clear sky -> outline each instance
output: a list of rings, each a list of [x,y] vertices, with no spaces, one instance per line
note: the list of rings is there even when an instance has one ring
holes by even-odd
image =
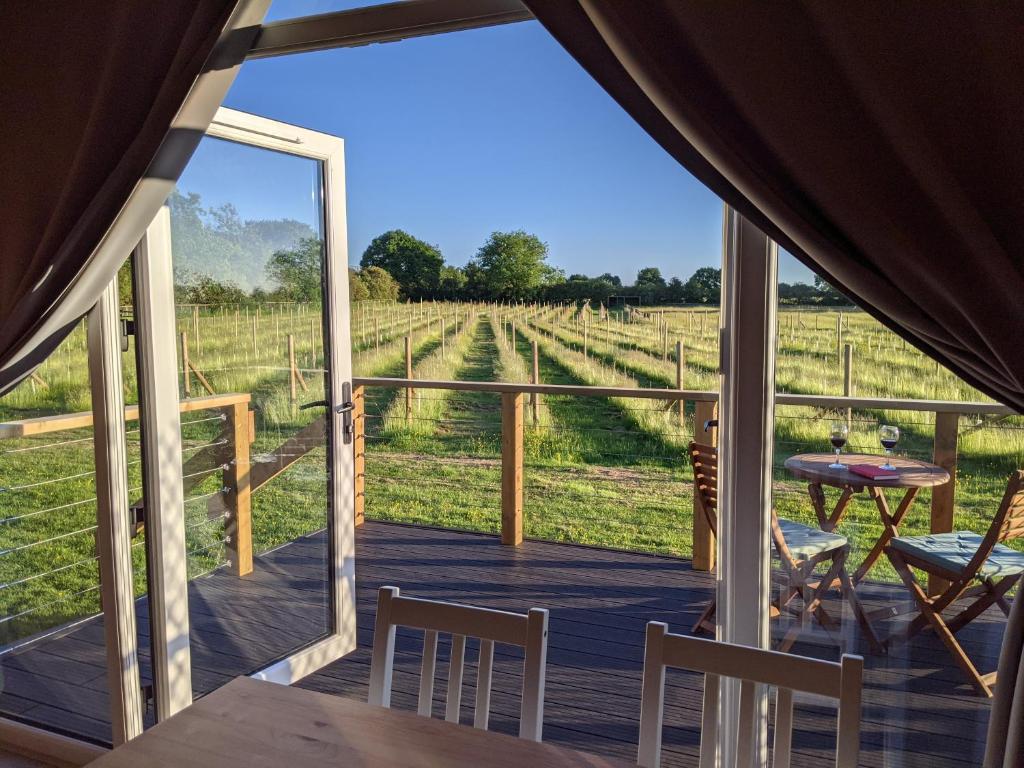
[[[614,273],[630,283],[641,266],[658,266],[666,277],[686,277],[700,266],[720,264],[722,203],[672,159],[582,70],[536,21],[384,44],[252,61],[244,65],[224,104],[228,106],[337,135],[345,139],[350,261],[355,264],[373,236],[397,227],[438,246],[449,264],[464,265],[493,230],[526,229],[550,244],[550,262],[569,273]],[[215,159],[223,153],[199,152],[183,181],[209,205],[232,201],[244,218],[308,218],[309,196],[290,192],[289,174],[283,172],[277,192],[233,178]],[[271,10],[271,19],[352,6],[350,0],[277,0]],[[782,280],[810,280],[809,273],[787,257],[780,267]]]

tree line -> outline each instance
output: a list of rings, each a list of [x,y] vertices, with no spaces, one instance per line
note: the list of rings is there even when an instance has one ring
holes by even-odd
[[[666,279],[657,267],[641,267],[631,283],[609,272],[600,275],[570,274],[548,263],[549,246],[538,237],[525,231],[493,232],[464,267],[446,265],[440,249],[398,228],[375,237],[362,255],[359,268],[348,271],[351,301],[394,300],[529,301],[653,304],[657,303],[718,304],[721,287],[721,270],[702,266],[684,281],[677,277]],[[182,194],[174,192],[170,199],[177,302],[203,304],[241,304],[275,301],[320,303],[322,293],[323,239],[307,224],[288,219],[243,220],[231,204],[206,208],[196,193]],[[848,300],[818,278],[813,285],[780,283],[779,295],[781,303],[830,305],[849,304]]]
[[[548,264],[549,246],[535,235],[522,231],[494,232],[464,267],[446,265],[439,248],[400,230],[391,230],[376,237],[363,253],[360,263],[362,270],[377,268],[384,270],[395,279],[401,297],[413,300],[425,299],[507,301],[589,301],[607,304],[616,299],[635,304],[673,303],[700,304],[719,304],[721,288],[721,269],[701,266],[685,281],[677,277],[666,280],[657,267],[640,268],[633,283],[627,284],[618,276],[607,272],[594,278],[583,274],[566,275],[564,271]],[[789,304],[848,305],[849,300],[817,276],[813,285],[779,283],[779,302]]]

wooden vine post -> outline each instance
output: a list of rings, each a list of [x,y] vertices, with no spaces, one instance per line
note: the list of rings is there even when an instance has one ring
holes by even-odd
[[[180,334],[180,341],[182,362],[183,378],[183,389],[185,397],[191,397],[191,387],[190,364],[188,341],[188,337],[187,332],[183,331]]]
[[[675,353],[676,355],[676,388],[682,391],[684,388],[684,372],[685,368],[684,347],[682,340],[677,340]],[[678,402],[678,410],[679,426],[683,428],[685,419],[685,402],[681,398]]]
[[[411,336],[405,336],[405,360],[406,378],[412,380],[413,374]],[[405,413],[407,426],[411,427],[414,391],[412,387],[407,387],[405,394]]]
[[[534,339],[531,343],[532,361],[531,383],[535,385],[540,384],[538,342]],[[539,426],[540,394],[534,391],[531,395],[532,420],[535,429]]]

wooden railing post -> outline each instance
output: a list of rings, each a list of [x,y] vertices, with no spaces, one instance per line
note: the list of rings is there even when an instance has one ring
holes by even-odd
[[[413,379],[413,373],[411,336],[410,334],[405,337],[405,371],[407,379]],[[412,387],[407,387],[405,394],[405,413],[407,426],[411,426],[414,391]]]
[[[714,536],[699,506],[696,489],[694,487],[693,512],[693,540],[692,569],[699,571],[711,571],[715,568],[716,552],[716,544]],[[693,432],[695,441],[713,446],[717,446],[717,429],[713,428],[706,433],[704,431],[704,423],[717,418],[717,401],[696,401],[695,406]]]
[[[230,459],[224,472],[225,499],[228,510],[225,527],[227,540],[227,551],[233,573],[239,577],[253,572],[250,477],[250,426],[248,406],[245,402],[234,404],[226,409],[227,420],[225,426]]]
[[[354,522],[356,526],[363,525],[365,518],[365,386],[360,385],[353,387],[352,401],[354,406],[352,415],[354,432],[353,440],[354,444]]]
[[[933,462],[947,471],[950,476],[950,482],[932,489],[931,510],[931,533],[944,533],[953,531],[957,459],[957,451],[959,420],[959,414],[938,412],[936,416],[933,449]],[[932,595],[939,594],[949,584],[946,580],[929,575],[928,591]]]
[[[502,543],[508,545],[519,545],[523,539],[523,394],[519,392],[502,392],[502,455],[501,538]]]
[[[531,383],[536,385],[540,383],[538,342],[534,339],[531,343],[532,359],[532,364]],[[539,425],[540,394],[534,391],[531,395],[532,421],[535,428]]]

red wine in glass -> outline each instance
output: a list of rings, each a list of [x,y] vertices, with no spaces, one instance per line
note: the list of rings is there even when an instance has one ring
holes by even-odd
[[[834,462],[828,468],[840,470],[846,469],[846,466],[840,462],[840,452],[847,442],[849,429],[845,421],[836,421],[831,424],[830,441],[835,450],[836,458]]]

